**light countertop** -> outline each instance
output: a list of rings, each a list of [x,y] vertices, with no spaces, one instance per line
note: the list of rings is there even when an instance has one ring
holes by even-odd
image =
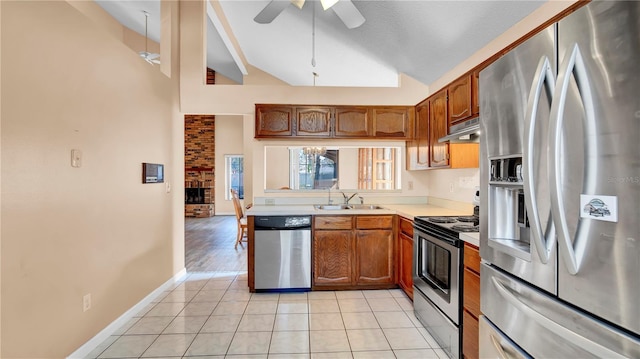
[[[470,213],[464,211],[451,209],[429,204],[402,204],[398,205],[392,204],[381,204],[382,209],[364,209],[324,210],[316,209],[311,205],[255,205],[246,211],[246,216],[291,215],[347,215],[351,214],[355,215],[396,214],[411,220],[417,216],[455,216],[470,215]]]
[[[391,215],[396,214],[411,220],[418,216],[458,216],[471,215],[471,213],[465,211],[452,209],[429,204],[381,204],[382,209],[359,209],[327,210],[315,209],[313,205],[256,205],[245,211],[247,216],[268,216],[291,215],[374,215],[378,214],[383,215]],[[460,233],[459,238],[464,241],[479,247],[479,233]]]
[[[460,239],[466,242],[474,245],[479,248],[480,244],[479,243],[479,233],[475,232],[476,233],[472,233],[466,232],[468,233],[460,233],[459,236]]]

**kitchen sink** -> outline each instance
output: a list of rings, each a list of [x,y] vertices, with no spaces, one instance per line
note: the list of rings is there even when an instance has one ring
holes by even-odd
[[[369,204],[353,204],[355,205],[350,205],[351,209],[360,210],[370,210],[385,209],[382,207],[377,205]]]
[[[323,210],[340,210],[351,209],[351,206],[349,205],[341,204],[339,205],[314,205],[315,210],[316,209]]]
[[[320,210],[346,210],[350,209],[359,210],[371,210],[382,209],[384,208],[377,205],[363,204],[355,204],[351,205],[343,204],[337,205],[314,205],[314,208]]]

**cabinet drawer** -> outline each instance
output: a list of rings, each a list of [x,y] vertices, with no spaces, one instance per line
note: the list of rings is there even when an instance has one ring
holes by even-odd
[[[399,224],[400,232],[408,236],[409,237],[413,238],[413,222],[403,217],[399,217]]]
[[[393,228],[393,216],[358,216],[356,220],[356,229],[388,229]]]
[[[479,318],[480,312],[480,276],[473,272],[468,269],[464,269],[464,288],[463,305],[465,309],[475,316]]]
[[[316,216],[314,220],[314,225],[315,229],[353,229],[353,216]]]
[[[464,310],[463,313],[463,340],[462,338],[463,346],[463,355],[465,359],[474,359],[479,358],[479,324],[477,319]]]
[[[467,243],[465,243],[464,252],[464,266],[471,270],[475,271],[478,275],[480,272],[480,257],[478,249],[474,246]]]

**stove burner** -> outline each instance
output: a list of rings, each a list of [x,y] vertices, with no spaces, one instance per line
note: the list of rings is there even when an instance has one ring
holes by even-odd
[[[470,222],[468,223],[474,222],[478,220],[478,218],[474,216],[460,216],[462,217],[457,217],[457,221],[464,222]]]
[[[479,226],[473,226],[461,224],[459,225],[455,225],[451,226],[451,229],[456,231],[463,232],[479,232]]]
[[[434,223],[454,223],[457,221],[456,218],[452,217],[428,217],[427,220]]]

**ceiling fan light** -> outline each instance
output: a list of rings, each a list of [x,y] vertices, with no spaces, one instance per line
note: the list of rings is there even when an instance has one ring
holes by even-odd
[[[323,10],[326,10],[330,8],[338,2],[340,0],[321,0],[321,5],[322,3]]]
[[[291,0],[291,3],[297,7],[298,9],[302,9],[303,6],[305,2],[305,0]]]

